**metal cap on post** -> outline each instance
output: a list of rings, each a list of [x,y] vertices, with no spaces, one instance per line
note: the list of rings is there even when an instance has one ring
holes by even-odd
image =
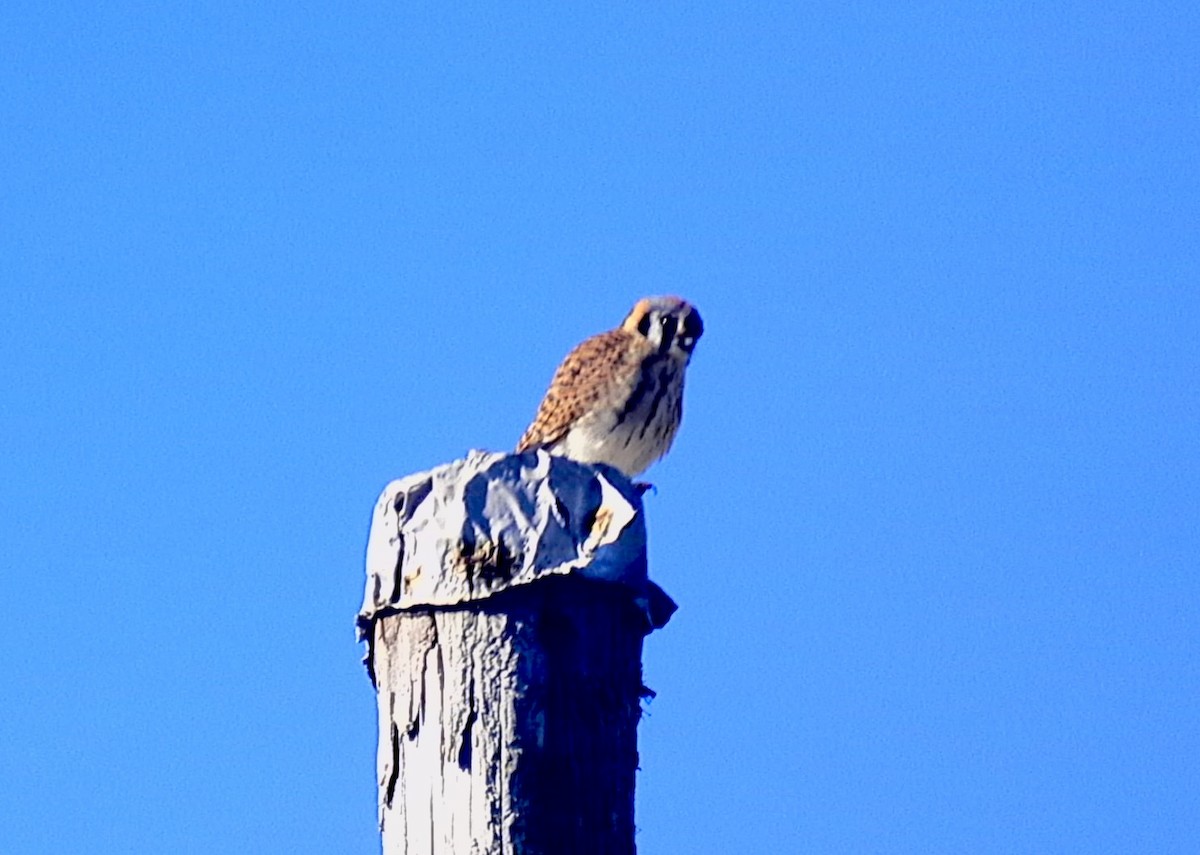
[[[641,674],[642,638],[667,622],[676,605],[647,576],[645,528],[639,491],[618,471],[602,465],[586,465],[540,451],[514,455],[472,452],[467,458],[395,481],[384,490],[374,514],[367,550],[367,586],[358,628],[368,644],[366,664],[377,689],[379,724],[379,817],[384,853],[520,853],[524,855],[624,855],[635,852],[633,814],[640,699],[646,691]]]

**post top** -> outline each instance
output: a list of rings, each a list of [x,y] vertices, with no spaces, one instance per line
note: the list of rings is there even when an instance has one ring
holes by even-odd
[[[669,597],[647,579],[646,534],[640,494],[623,474],[609,466],[584,464],[539,450],[516,454],[473,451],[465,458],[393,481],[385,488],[376,505],[367,546],[367,585],[358,624],[364,636],[381,612],[460,605],[494,596],[502,591],[549,576],[568,575],[627,585],[646,611],[652,629],[664,624],[676,607]]]

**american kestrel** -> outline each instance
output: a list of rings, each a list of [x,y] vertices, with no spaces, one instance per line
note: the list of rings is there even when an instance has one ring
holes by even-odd
[[[534,419],[517,445],[517,453],[537,448],[581,462],[610,464],[631,478],[637,476],[668,451],[681,421],[685,370],[704,327],[697,309],[677,296],[640,299],[619,327],[587,339],[573,349],[559,366]]]

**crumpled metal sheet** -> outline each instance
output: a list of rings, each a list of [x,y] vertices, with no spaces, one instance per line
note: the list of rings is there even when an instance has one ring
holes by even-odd
[[[471,451],[466,458],[397,480],[386,486],[376,506],[367,547],[367,585],[359,620],[360,632],[369,638],[370,627],[381,612],[423,607],[455,606],[491,597],[500,592],[551,575],[570,574],[629,586],[646,612],[651,629],[663,625],[675,609],[673,601],[647,578],[645,522],[639,493],[622,473],[607,466],[583,464],[541,451],[512,454]]]

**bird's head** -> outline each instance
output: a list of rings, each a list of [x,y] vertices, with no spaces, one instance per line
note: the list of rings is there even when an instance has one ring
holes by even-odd
[[[685,362],[689,361],[696,344],[703,333],[703,323],[697,309],[681,298],[672,296],[646,298],[639,300],[621,325],[627,332],[644,337],[662,354],[668,354]]]

